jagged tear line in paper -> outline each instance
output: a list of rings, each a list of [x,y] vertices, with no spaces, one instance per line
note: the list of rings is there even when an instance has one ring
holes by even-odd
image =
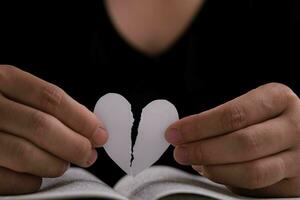
[[[134,157],[133,150],[136,140],[136,139],[138,135],[138,129],[140,120],[140,116],[139,113],[141,113],[140,110],[139,106],[131,106],[131,111],[133,115],[134,120],[131,130],[131,140],[132,138],[131,147],[131,157],[130,166],[131,168]]]
[[[131,108],[130,112],[132,113],[133,117],[133,122],[131,128],[131,145],[130,150],[131,148],[130,156],[131,154],[130,165],[130,174],[128,175],[132,175],[133,174],[132,169],[132,164],[134,159],[134,155],[133,146],[134,146],[133,137],[132,132],[133,134],[133,130],[137,125],[136,126],[137,122],[135,119],[135,117],[132,111],[132,105]]]

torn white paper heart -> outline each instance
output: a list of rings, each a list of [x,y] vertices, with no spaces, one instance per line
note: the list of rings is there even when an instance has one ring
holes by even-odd
[[[156,100],[151,102],[143,109],[138,128],[138,133],[135,144],[132,151],[131,131],[134,121],[130,103],[121,95],[113,93],[109,93],[99,99],[95,107],[94,112],[99,119],[103,122],[109,134],[109,138],[107,142],[104,146],[104,148],[113,161],[123,170],[128,174],[135,176],[136,175],[156,162],[166,150],[169,145],[164,137],[164,133],[168,126],[179,119],[177,111],[173,104],[165,100]],[[132,155],[134,160],[131,161]]]

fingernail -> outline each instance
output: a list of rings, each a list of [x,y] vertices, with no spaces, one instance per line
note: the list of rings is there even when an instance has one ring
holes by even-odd
[[[204,168],[203,170],[204,167],[203,166],[199,166],[198,171],[198,173],[202,176],[204,176]]]
[[[104,128],[100,127],[98,128],[97,128],[92,137],[93,143],[95,147],[99,147],[103,145],[107,141],[108,137],[108,133],[107,132]]]
[[[181,142],[182,142],[182,135],[177,128],[171,128],[166,134],[166,139],[169,143],[173,144],[177,144]]]
[[[97,151],[94,149],[93,149],[89,159],[87,162],[87,165],[90,166],[97,160],[98,154],[97,156]]]
[[[175,150],[175,160],[180,164],[189,164],[188,152],[186,147],[184,146],[179,146],[181,147],[177,147]]]
[[[197,165],[199,166],[193,166],[193,169],[197,171],[202,177],[203,175],[203,166],[201,165]]]

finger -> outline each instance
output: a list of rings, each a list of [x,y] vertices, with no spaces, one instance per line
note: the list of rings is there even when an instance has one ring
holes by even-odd
[[[203,167],[203,175],[212,180],[219,183],[233,187],[236,187],[250,189],[254,189],[263,188],[274,184],[286,178],[290,178],[295,176],[299,173],[299,169],[297,169],[299,162],[299,156],[290,151],[286,151],[275,155],[268,157],[253,161],[242,163],[237,164],[219,165],[209,165]],[[294,163],[298,161],[298,164]]]
[[[235,163],[249,161],[278,153],[290,148],[299,142],[294,140],[299,136],[295,135],[298,134],[290,124],[288,120],[286,120],[284,116],[282,116],[251,126],[250,126],[232,133],[217,137],[177,146],[174,153],[175,159],[178,162],[182,164],[203,165],[215,165]]]
[[[265,197],[280,198],[284,198],[299,197],[300,193],[299,188],[299,182],[300,182],[299,178],[292,178],[288,179],[285,179],[273,185],[267,187],[256,189],[251,190],[251,189],[236,188],[232,187],[228,187],[229,189],[235,193],[245,196],[260,197],[260,198]]]
[[[42,177],[57,177],[62,175],[68,168],[69,164],[65,161],[62,160],[42,150],[24,139],[6,133],[0,132],[0,166],[10,169],[17,172],[23,173],[27,173]]]
[[[28,73],[11,66],[1,66],[0,71],[1,80],[0,91],[7,97],[20,103],[25,104],[54,116],[68,126],[80,134],[90,139],[95,146],[101,146],[107,141],[107,134],[102,123],[97,118],[93,113],[70,97],[61,89],[56,86],[38,78]]]
[[[2,116],[0,123],[0,129],[8,133],[12,133],[28,140],[46,151],[51,153],[60,158],[67,161],[83,167],[87,167],[94,163],[97,157],[96,151],[92,149],[91,144],[88,139],[75,132],[50,115],[27,106],[0,97],[0,116]]]
[[[1,167],[0,168],[0,195],[7,195],[22,194],[34,192],[38,191],[40,187],[42,182],[42,178],[35,176],[23,173],[18,173],[8,169]]]
[[[296,97],[294,93],[287,87],[283,85],[274,83],[272,84],[268,84],[251,91],[246,94],[224,104],[205,112],[187,117],[174,123],[167,129],[166,136],[167,141],[175,145],[191,142],[232,132],[245,127],[261,122],[279,115],[286,109],[289,103],[289,99]]]

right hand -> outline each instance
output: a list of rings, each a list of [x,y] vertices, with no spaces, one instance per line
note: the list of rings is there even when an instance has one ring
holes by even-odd
[[[40,79],[15,67],[6,65],[0,65],[0,195],[11,194],[18,194],[32,192],[36,191],[40,188],[42,177],[57,177],[62,175],[68,168],[70,163],[83,167],[87,167],[91,165],[96,161],[97,157],[96,147],[101,147],[107,140],[108,136],[102,124],[93,113],[70,97],[61,89],[54,85]]]

